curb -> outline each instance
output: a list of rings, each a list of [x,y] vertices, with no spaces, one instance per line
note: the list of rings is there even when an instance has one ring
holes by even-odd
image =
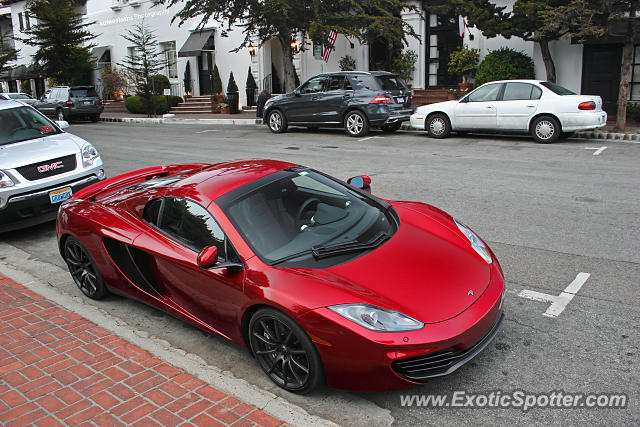
[[[0,261],[0,273],[45,298],[95,323],[101,327],[126,340],[134,343],[139,347],[168,363],[177,367],[222,391],[252,405],[270,415],[279,419],[292,426],[320,425],[333,427],[337,424],[309,413],[305,410],[281,397],[250,384],[245,380],[235,377],[231,372],[223,371],[215,366],[209,365],[200,357],[173,346],[165,340],[149,335],[144,331],[138,331],[124,321],[89,303],[82,298],[68,294],[4,261]]]
[[[112,117],[101,117],[100,120],[104,122],[135,123],[157,124],[174,123],[183,123],[187,124],[192,123],[213,124],[222,125],[243,125],[247,126],[254,125],[261,125],[263,120],[259,118],[253,119],[207,119],[187,118],[183,119],[171,118],[144,118],[124,117],[120,118]]]

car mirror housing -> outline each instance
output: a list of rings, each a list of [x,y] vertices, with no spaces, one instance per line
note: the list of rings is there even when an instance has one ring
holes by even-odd
[[[364,190],[370,192],[371,190],[370,186],[371,182],[371,178],[367,175],[361,175],[359,176],[355,176],[348,179],[347,182],[348,183],[353,186]]]
[[[62,130],[69,128],[70,125],[69,124],[67,121],[56,121],[57,126]]]
[[[216,246],[207,246],[202,249],[198,255],[197,259],[197,263],[200,268],[204,269],[208,269],[213,267],[217,264],[218,258],[218,250]]]
[[[293,92],[294,96],[299,97],[300,95],[301,94],[299,89],[295,89]]]

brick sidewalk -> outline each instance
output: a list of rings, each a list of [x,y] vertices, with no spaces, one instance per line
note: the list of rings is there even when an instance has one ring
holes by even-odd
[[[251,406],[223,393],[200,380],[154,357],[144,350],[76,314],[58,306],[0,274],[0,424],[8,426],[34,424],[40,426],[75,425],[80,424],[106,426],[134,425],[279,426],[282,422]]]

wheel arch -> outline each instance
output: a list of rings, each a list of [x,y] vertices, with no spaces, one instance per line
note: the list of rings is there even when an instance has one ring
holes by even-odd
[[[562,130],[563,124],[559,117],[556,115],[552,113],[546,112],[541,112],[536,114],[529,119],[528,128],[527,128],[529,133],[533,132],[532,131],[532,125],[534,121],[538,118],[545,116],[548,116],[553,118],[558,121],[559,124],[560,122],[561,132]]]
[[[364,110],[359,106],[353,105],[346,108],[341,117],[341,121],[344,126],[345,119],[348,114],[353,111],[356,110],[362,113],[365,117],[368,122],[369,118]]]
[[[453,130],[453,122],[452,122],[450,114],[442,110],[434,110],[436,111],[432,111],[427,114],[424,120],[424,127],[425,131],[427,128],[426,124],[429,119],[434,115],[437,114],[441,114],[445,116],[449,122],[449,124]]]

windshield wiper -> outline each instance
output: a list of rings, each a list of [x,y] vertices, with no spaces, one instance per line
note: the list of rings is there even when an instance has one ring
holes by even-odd
[[[371,239],[365,242],[360,242],[356,240],[329,245],[319,245],[311,247],[311,252],[316,259],[320,259],[336,255],[353,252],[357,252],[378,247],[387,240],[390,236],[387,232],[380,232]]]

